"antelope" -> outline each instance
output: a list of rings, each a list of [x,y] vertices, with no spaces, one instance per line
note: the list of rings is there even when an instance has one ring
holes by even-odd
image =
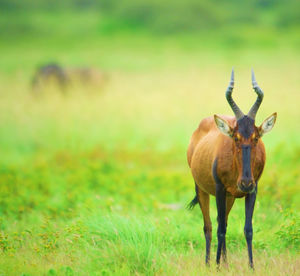
[[[52,82],[54,82],[64,93],[69,81],[69,80],[67,75],[63,68],[59,65],[55,63],[50,63],[39,67],[36,71],[32,79],[31,83],[33,91],[36,93],[44,86]]]
[[[86,88],[88,86],[96,88],[100,88],[104,86],[107,82],[108,78],[107,74],[95,68],[89,67],[81,67],[73,68],[63,67],[56,63],[50,63],[41,66],[37,69],[33,76],[31,84],[33,90],[36,94],[41,92],[43,89],[51,84],[55,84],[61,92],[66,93],[68,88],[76,86],[82,86]]]
[[[203,119],[193,134],[190,141],[187,152],[187,159],[195,184],[196,195],[188,206],[191,210],[198,202],[203,215],[204,225],[204,234],[206,242],[206,254],[205,261],[208,266],[210,259],[210,252],[212,233],[212,227],[209,209],[210,195],[216,196],[217,216],[218,227],[217,232],[218,242],[216,260],[217,266],[219,267],[221,255],[224,262],[226,262],[226,232],[228,216],[236,198],[240,198],[245,197],[245,220],[244,233],[247,243],[249,262],[249,266],[253,269],[252,240],[253,236],[252,219],[257,193],[257,186],[264,168],[266,156],[264,144],[260,138],[272,129],[276,121],[277,113],[274,113],[266,119],[263,122],[259,127],[255,126],[255,118],[258,110],[263,99],[264,94],[257,83],[252,69],[252,86],[257,95],[257,99],[246,116],[232,98],[232,93],[234,86],[234,70],[232,70],[231,77],[226,93],[226,98],[235,116],[216,115]]]

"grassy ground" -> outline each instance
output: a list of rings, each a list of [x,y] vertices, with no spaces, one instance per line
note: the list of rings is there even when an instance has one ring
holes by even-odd
[[[289,48],[264,49],[250,48],[235,50],[225,49],[217,50],[191,46],[189,39],[157,39],[124,35],[102,36],[93,43],[89,40],[73,43],[63,43],[63,36],[50,44],[52,39],[22,41],[21,46],[8,41],[0,46],[4,55],[0,62],[0,98],[0,275],[207,275],[216,273],[215,265],[207,269],[204,264],[204,242],[201,213],[198,208],[191,212],[184,207],[194,197],[194,187],[185,156],[190,137],[201,118],[215,114],[232,114],[224,95],[232,65],[236,70],[236,86],[234,97],[244,111],[248,111],[255,99],[250,83],[250,67],[254,67],[259,84],[265,92],[265,98],[257,116],[257,125],[273,112],[278,111],[278,119],[272,132],[264,137],[267,153],[267,164],[259,186],[259,193],[254,216],[254,257],[256,268],[254,275],[295,275],[299,274],[299,196],[300,176],[299,99],[299,54]],[[32,96],[29,86],[30,79],[36,64],[54,59],[66,65],[87,65],[102,66],[109,75],[109,82],[103,89],[75,87],[65,96],[54,90],[37,97]],[[229,265],[222,267],[219,275],[254,274],[247,267],[246,243],[243,236],[244,200],[236,201],[230,215],[227,234]],[[213,239],[212,260],[216,257],[216,208],[212,197]]]
[[[201,118],[216,113],[231,113],[223,95],[230,68],[219,67],[200,70],[189,67],[185,70],[178,68],[153,72],[111,73],[110,83],[102,93],[77,89],[66,96],[62,96],[56,91],[38,98],[33,97],[27,89],[26,78],[12,84],[8,76],[3,82],[6,86],[1,95],[1,241],[1,271],[4,275],[37,274],[111,274],[167,274],[189,275],[215,272],[214,266],[208,269],[203,266],[204,243],[201,214],[198,208],[192,212],[186,211],[184,206],[194,195],[193,183],[185,158],[185,151],[191,134]],[[267,150],[267,165],[259,187],[259,194],[254,219],[254,241],[256,269],[256,274],[295,275],[299,267],[299,207],[297,194],[299,190],[299,162],[300,142],[298,137],[299,115],[297,104],[298,79],[299,67],[295,64],[288,64],[295,69],[285,76],[284,82],[280,77],[282,73],[272,68],[257,69],[257,79],[265,91],[266,96],[258,115],[258,124],[273,111],[278,111],[278,121],[273,131],[264,138]],[[243,235],[244,211],[243,200],[237,200],[229,219],[228,239],[229,266],[221,271],[226,275],[236,275],[241,270],[247,273],[246,247]],[[235,97],[245,111],[250,107],[255,97],[249,85],[249,71],[242,67],[237,69],[237,87]],[[214,234],[213,247],[213,257],[216,249],[216,238]],[[281,88],[289,84],[288,92]],[[214,202],[212,216],[216,215]]]

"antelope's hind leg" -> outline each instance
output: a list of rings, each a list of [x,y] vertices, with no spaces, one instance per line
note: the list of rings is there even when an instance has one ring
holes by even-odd
[[[212,226],[210,218],[209,207],[210,200],[209,195],[201,190],[196,186],[197,198],[203,215],[204,225],[204,229],[203,227],[206,243],[206,258],[205,260],[207,265],[209,265],[210,259],[210,253],[212,234]]]

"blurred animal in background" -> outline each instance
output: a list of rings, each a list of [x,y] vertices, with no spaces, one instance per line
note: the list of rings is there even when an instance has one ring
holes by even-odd
[[[31,85],[34,92],[39,92],[45,88],[45,87],[53,85],[57,87],[62,91],[64,92],[65,91],[69,81],[68,82],[68,77],[62,67],[55,63],[51,63],[38,67],[32,79]]]
[[[108,77],[107,74],[95,68],[83,67],[79,68],[67,68],[66,67],[65,72],[68,78],[68,81],[74,85],[78,85],[79,86],[84,85],[89,85],[97,87],[101,87],[102,86],[108,81]]]
[[[107,74],[95,68],[85,67],[65,68],[56,63],[50,63],[38,67],[36,71],[33,76],[31,84],[33,92],[37,94],[42,93],[45,89],[52,88],[60,90],[64,94],[71,88],[87,88],[102,89],[108,81],[108,77]]]

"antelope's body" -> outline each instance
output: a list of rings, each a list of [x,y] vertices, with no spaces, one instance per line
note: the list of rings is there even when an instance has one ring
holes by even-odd
[[[256,101],[246,116],[242,111],[241,111],[232,98],[232,94],[234,82],[234,74],[232,70],[231,80],[226,92],[226,98],[236,117],[226,116],[216,116],[203,119],[193,134],[188,148],[187,155],[188,162],[195,182],[195,187],[196,195],[189,205],[192,209],[198,202],[203,215],[204,225],[204,231],[206,242],[206,262],[208,265],[210,258],[210,247],[212,235],[212,227],[209,210],[210,195],[216,196],[216,200],[218,216],[218,244],[216,261],[219,266],[221,254],[226,262],[226,233],[228,216],[236,198],[245,197],[245,223],[244,232],[247,243],[250,267],[253,268],[252,245],[253,230],[252,229],[252,219],[256,197],[258,181],[263,171],[266,157],[264,145],[261,138],[265,133],[271,130],[276,121],[277,113],[273,114],[264,121],[260,127],[255,127],[255,117],[263,98],[263,91],[259,88],[252,71],[252,84],[254,89],[258,96]]]

